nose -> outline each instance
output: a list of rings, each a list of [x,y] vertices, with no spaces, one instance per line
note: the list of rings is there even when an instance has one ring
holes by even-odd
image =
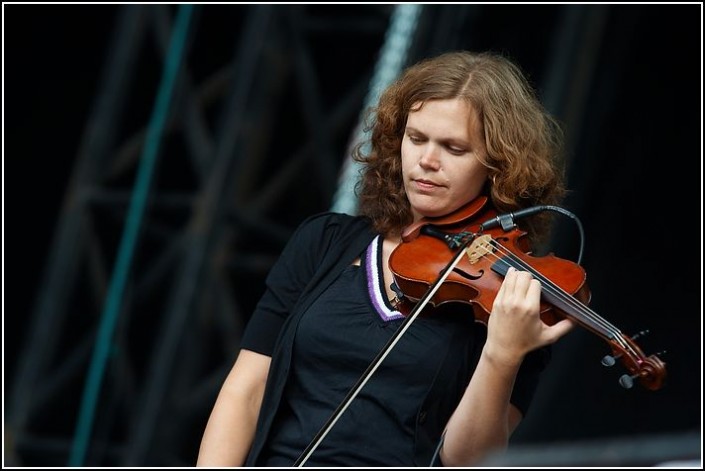
[[[423,147],[422,153],[420,157],[419,164],[422,168],[430,170],[440,170],[440,151],[437,146],[429,143],[429,144]]]

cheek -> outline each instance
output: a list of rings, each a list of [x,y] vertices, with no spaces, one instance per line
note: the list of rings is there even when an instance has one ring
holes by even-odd
[[[487,169],[483,165],[476,161],[462,169],[455,169],[454,173],[457,175],[465,175],[466,177],[461,179],[461,188],[463,188],[469,193],[475,194],[480,191],[488,175]]]
[[[401,147],[401,159],[402,169],[404,172],[413,165],[412,158],[412,152],[409,145],[406,140],[403,140]]]
[[[469,183],[473,187],[475,192],[475,196],[480,193],[487,179],[488,174],[486,169],[484,167],[477,169],[472,179]]]

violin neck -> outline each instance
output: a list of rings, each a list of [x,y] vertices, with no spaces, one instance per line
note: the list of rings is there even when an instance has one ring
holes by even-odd
[[[504,277],[510,266],[521,271],[529,271],[534,277],[540,281],[542,288],[541,293],[542,299],[555,308],[567,317],[575,321],[587,329],[592,331],[607,340],[614,340],[619,331],[587,306],[558,286],[549,280],[538,272],[514,259],[504,257],[497,260],[492,266],[492,271]]]

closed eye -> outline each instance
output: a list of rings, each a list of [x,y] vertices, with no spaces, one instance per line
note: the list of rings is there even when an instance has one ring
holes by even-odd
[[[446,147],[451,154],[456,155],[462,155],[468,152],[467,151],[467,150],[463,148],[459,148],[450,146],[448,146]]]

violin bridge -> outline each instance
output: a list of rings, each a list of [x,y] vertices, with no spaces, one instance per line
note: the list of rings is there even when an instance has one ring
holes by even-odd
[[[493,239],[490,235],[483,235],[476,238],[465,250],[470,263],[473,264],[475,263],[483,257],[494,252],[494,247],[492,243]]]

